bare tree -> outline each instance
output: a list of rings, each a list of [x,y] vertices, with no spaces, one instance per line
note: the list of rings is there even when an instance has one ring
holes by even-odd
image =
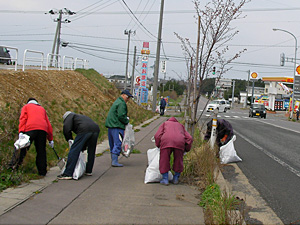
[[[194,133],[195,126],[199,119],[197,119],[197,111],[201,93],[201,88],[203,81],[211,70],[212,67],[217,66],[217,71],[216,84],[218,82],[224,73],[231,69],[228,64],[239,57],[246,49],[240,51],[233,55],[229,55],[228,52],[229,48],[226,44],[239,32],[230,26],[232,21],[243,18],[241,15],[241,8],[249,1],[245,0],[213,0],[205,5],[203,9],[200,6],[200,0],[194,0],[195,9],[197,14],[197,21],[200,33],[198,29],[198,35],[200,35],[200,42],[199,46],[195,47],[191,44],[188,38],[182,38],[179,34],[174,33],[181,42],[183,51],[185,56],[189,56],[194,62],[193,77],[190,76],[190,80],[194,85],[194,90],[193,101],[188,103],[193,105],[190,121],[192,136]]]

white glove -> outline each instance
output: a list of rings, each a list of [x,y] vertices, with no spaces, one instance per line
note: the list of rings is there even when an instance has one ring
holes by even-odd
[[[23,136],[23,133],[21,131],[19,134],[19,138],[20,140]]]
[[[51,148],[54,148],[54,141],[52,140],[53,141],[49,141],[49,144]]]
[[[69,146],[69,150],[74,142],[74,140],[70,139],[68,140]]]

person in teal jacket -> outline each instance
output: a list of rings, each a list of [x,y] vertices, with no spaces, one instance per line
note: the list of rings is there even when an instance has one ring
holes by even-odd
[[[108,129],[108,136],[111,155],[112,162],[112,166],[115,167],[122,167],[123,165],[118,163],[118,156],[120,155],[121,151],[122,142],[124,135],[125,126],[129,123],[129,119],[127,116],[127,107],[126,103],[133,97],[129,91],[125,90],[121,92],[121,96],[114,102],[109,111],[108,115],[106,119],[105,125]]]

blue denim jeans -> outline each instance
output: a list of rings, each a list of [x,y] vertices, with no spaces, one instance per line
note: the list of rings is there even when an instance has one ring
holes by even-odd
[[[121,152],[122,141],[124,136],[124,130],[119,128],[108,128],[108,137],[109,141],[110,151],[112,154],[115,154],[119,156]],[[121,140],[120,138],[121,135]]]
[[[86,166],[86,173],[92,173],[95,158],[95,154],[99,132],[88,132],[90,133],[86,133],[77,135],[71,147],[68,157],[66,168],[64,172],[64,176],[65,175],[72,177],[75,167],[79,157],[81,151],[84,151],[87,146],[88,160]]]

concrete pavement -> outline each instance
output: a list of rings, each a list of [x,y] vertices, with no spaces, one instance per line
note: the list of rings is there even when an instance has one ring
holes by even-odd
[[[108,147],[107,141],[97,147],[97,153],[103,152],[102,156],[96,158],[93,172],[93,176],[84,176],[78,180],[61,180],[57,181],[56,177],[59,173],[59,168],[52,168],[45,178],[14,189],[8,189],[0,194],[1,208],[0,224],[204,224],[204,217],[202,208],[197,205],[199,201],[199,192],[195,189],[184,184],[164,186],[158,183],[148,184],[144,184],[144,178],[147,165],[147,150],[156,147],[151,140],[161,123],[168,118],[156,116],[151,120],[144,123],[145,124],[151,123],[145,127],[135,127],[135,129],[140,129],[140,131],[135,133],[136,145],[134,147],[142,153],[138,154],[131,154],[130,158],[121,157],[119,162],[124,164],[124,168],[119,168],[111,167],[110,153],[106,151]]]

